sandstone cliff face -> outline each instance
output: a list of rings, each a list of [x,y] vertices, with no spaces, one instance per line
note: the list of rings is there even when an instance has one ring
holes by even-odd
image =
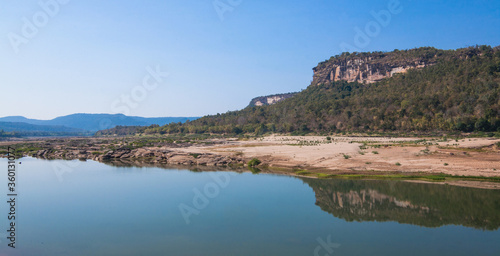
[[[283,100],[290,98],[296,95],[298,93],[287,93],[283,94],[278,94],[266,96],[258,97],[252,99],[249,105],[251,107],[255,106],[259,106],[272,105]]]
[[[386,53],[363,53],[345,54],[333,57],[329,60],[321,63],[313,69],[314,73],[312,85],[324,84],[342,80],[349,82],[374,83],[386,78],[391,77],[395,74],[407,72],[410,69],[426,67],[435,63],[435,56],[413,56],[410,51],[395,53],[396,52]]]

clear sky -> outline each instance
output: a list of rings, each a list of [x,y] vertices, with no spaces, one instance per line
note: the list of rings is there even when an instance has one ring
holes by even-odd
[[[333,0],[144,0],[24,0],[20,1],[0,0],[0,116],[21,115],[31,118],[44,119],[75,113],[120,113],[149,117],[176,116],[197,116],[220,113],[245,107],[253,97],[301,90],[307,87],[312,79],[312,68],[322,61],[342,52],[345,45],[351,45],[363,51],[388,51],[426,46],[444,49],[453,49],[479,44],[500,45],[500,1],[476,1],[454,0],[446,1],[424,0],[390,0],[347,1]],[[158,67],[160,74],[155,77],[150,74]],[[381,19],[374,18],[373,13],[381,14]],[[363,42],[359,30],[366,35]],[[41,6],[40,1],[48,4]]]

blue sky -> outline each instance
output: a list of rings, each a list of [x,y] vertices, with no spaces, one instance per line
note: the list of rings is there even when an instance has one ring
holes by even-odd
[[[312,79],[312,68],[322,61],[341,52],[343,43],[356,46],[356,28],[364,32],[372,24],[369,41],[357,48],[363,51],[387,51],[425,46],[447,49],[459,48],[479,44],[500,45],[500,1],[478,1],[380,0],[358,1],[316,0],[303,1],[219,0],[151,0],[147,1],[113,0],[106,1],[88,0],[43,0],[50,8],[41,7],[38,0],[0,0],[0,83],[1,87],[0,116],[21,115],[32,118],[47,119],[74,113],[119,113],[148,117],[165,116],[197,116],[220,113],[245,107],[253,97],[301,90],[307,87]],[[384,26],[373,16],[373,12],[390,14],[390,21]],[[158,81],[147,70],[158,69],[162,75]],[[398,6],[399,12],[390,13],[390,4]],[[37,32],[27,30],[26,19]],[[144,86],[145,79],[152,86]]]

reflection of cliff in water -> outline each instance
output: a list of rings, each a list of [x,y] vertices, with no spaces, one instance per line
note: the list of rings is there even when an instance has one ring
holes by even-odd
[[[490,230],[497,230],[500,226],[500,190],[481,189],[434,184],[420,183],[414,183],[399,181],[333,180],[303,179],[314,191],[316,195],[316,204],[323,210],[337,217],[350,221],[392,221],[429,227],[437,227],[451,224]]]

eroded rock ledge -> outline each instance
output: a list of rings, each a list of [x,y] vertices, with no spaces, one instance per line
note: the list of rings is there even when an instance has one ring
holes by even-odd
[[[242,157],[236,156],[220,155],[212,153],[189,153],[164,149],[146,148],[140,148],[136,149],[119,149],[107,151],[106,153],[102,154],[85,150],[61,150],[47,149],[39,150],[30,156],[45,159],[63,159],[67,160],[80,159],[87,159],[101,162],[117,160],[141,160],[152,163],[156,163],[178,165],[190,165],[213,166],[244,166],[246,161]]]
[[[319,65],[313,69],[314,73],[312,85],[327,84],[333,82],[340,81],[355,82],[371,84],[393,76],[394,74],[405,73],[411,69],[420,69],[425,67],[434,65],[437,61],[436,49],[428,48],[421,48],[404,51],[384,52],[362,53],[344,54],[333,57],[326,61],[319,63]]]

